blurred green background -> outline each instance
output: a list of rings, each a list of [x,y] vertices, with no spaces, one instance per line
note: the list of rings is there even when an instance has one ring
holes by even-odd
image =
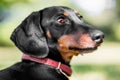
[[[120,80],[120,33],[120,0],[0,0],[0,69],[3,69],[15,63],[16,62],[20,61],[22,53],[17,49],[11,41],[10,38],[10,36],[12,32],[31,12],[36,11],[37,11],[46,7],[53,6],[67,6],[74,9],[75,10],[79,11],[80,14],[84,16],[84,21],[87,23],[89,23],[96,26],[97,28],[102,30],[105,34],[105,40],[103,44],[99,47],[97,51],[96,51],[91,54],[87,54],[83,56],[79,55],[78,57],[74,57],[71,63],[73,70],[73,74],[70,79],[71,80],[116,80]]]

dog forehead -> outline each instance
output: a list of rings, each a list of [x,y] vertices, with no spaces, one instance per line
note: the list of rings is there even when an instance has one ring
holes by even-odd
[[[81,24],[79,23],[83,23],[83,22],[79,17],[79,16],[83,16],[79,14],[78,11],[72,10],[65,10],[63,14],[65,14],[63,15],[69,17],[69,19],[70,19],[76,23]]]
[[[43,12],[43,16],[44,15],[43,17],[46,19],[47,16],[47,20],[51,20],[55,18],[57,18],[57,16],[60,16],[62,14],[67,17],[71,20],[75,22],[76,23],[82,23],[82,21],[78,18],[77,14],[79,13],[74,10],[68,7],[60,6],[52,6],[54,7],[50,7],[43,9],[44,14]]]
[[[76,15],[80,14],[79,15],[81,14],[77,13],[79,12],[75,10],[68,7],[60,6],[56,7],[52,7],[55,8],[57,8],[52,11],[53,12],[57,14],[58,13],[59,14],[60,13],[64,15],[65,16],[67,16],[71,18],[74,17],[78,17]],[[57,9],[57,10],[56,11],[56,9]],[[54,12],[54,10],[55,10],[55,11]]]
[[[70,12],[74,12],[74,10],[70,8],[63,6],[54,6],[50,7],[43,9],[44,12],[49,13],[49,16],[52,12],[53,15],[59,13],[63,13],[63,15],[66,11],[66,15],[68,13],[69,15]]]

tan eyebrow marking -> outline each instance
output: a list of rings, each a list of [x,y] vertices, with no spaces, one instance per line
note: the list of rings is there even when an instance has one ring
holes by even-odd
[[[62,13],[65,15],[63,16],[68,16],[68,13],[66,12]]]
[[[46,31],[48,32],[46,33],[49,38],[51,38],[51,36],[50,31]]]

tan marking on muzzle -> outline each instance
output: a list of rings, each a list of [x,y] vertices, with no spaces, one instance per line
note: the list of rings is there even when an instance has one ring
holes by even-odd
[[[59,38],[58,41],[58,45],[59,43],[58,49],[63,59],[67,62],[69,62],[74,55],[76,55],[80,54],[80,51],[76,50],[70,50],[69,47],[73,47],[83,49],[88,48],[95,47],[95,44],[92,40],[88,34],[84,34],[79,38],[78,39],[78,40],[73,39],[75,38],[75,35],[65,35]]]
[[[62,57],[66,62],[68,62],[72,59],[73,55],[78,55],[79,53],[79,51],[71,50],[69,50],[70,43],[72,45],[74,45],[75,44],[72,38],[71,39],[71,35],[67,36],[69,35],[66,35],[62,37],[58,40],[59,47],[58,45],[58,50],[59,50]]]
[[[83,49],[86,48],[93,48],[97,45],[96,44],[91,38],[88,34],[84,34],[80,37],[79,42],[79,48]]]

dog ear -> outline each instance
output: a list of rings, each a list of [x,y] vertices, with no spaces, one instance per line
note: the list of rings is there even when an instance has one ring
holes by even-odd
[[[43,30],[40,21],[41,23],[41,15],[42,11],[38,12],[34,12],[25,19],[14,31],[11,36],[11,39],[20,50],[26,54],[27,54],[38,57],[39,58],[43,58],[47,56],[49,51],[49,50],[46,39],[45,34]]]

